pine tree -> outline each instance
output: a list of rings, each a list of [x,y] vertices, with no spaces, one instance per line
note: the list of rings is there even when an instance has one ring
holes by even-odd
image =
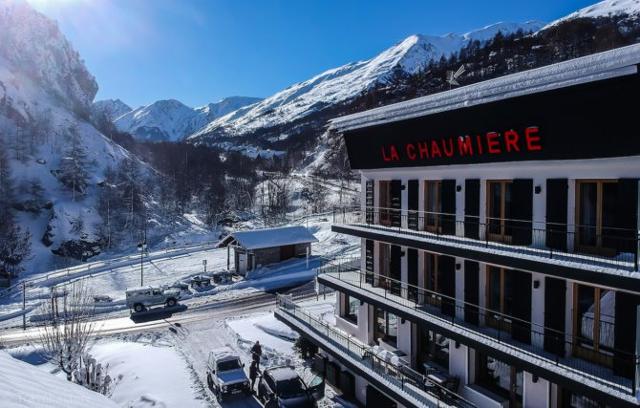
[[[57,173],[60,182],[71,191],[73,201],[76,201],[76,194],[85,195],[87,190],[89,177],[88,172],[88,163],[86,151],[82,145],[80,139],[77,129],[71,129],[69,136],[70,145],[64,156],[61,160],[60,167]]]

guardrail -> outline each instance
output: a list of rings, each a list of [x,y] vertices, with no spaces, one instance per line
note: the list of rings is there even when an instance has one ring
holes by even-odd
[[[629,271],[640,271],[640,233],[636,228],[598,227],[592,225],[566,224],[517,219],[485,217],[483,222],[476,216],[464,216],[463,220],[457,219],[455,214],[435,212],[415,211],[376,207],[368,207],[364,209],[343,208],[335,210],[332,218],[333,224],[358,225],[420,237],[434,238],[457,244],[472,244],[491,249],[509,251],[520,254],[568,261]]]
[[[354,359],[381,376],[410,397],[426,406],[433,406],[435,401],[435,406],[453,406],[468,408],[476,407],[475,405],[461,396],[424,376],[406,365],[395,365],[380,358],[373,352],[371,347],[367,346],[338,330],[327,323],[306,312],[299,306],[293,302],[289,296],[283,295],[277,295],[277,309],[304,323],[310,328]],[[439,400],[445,404],[440,405]]]
[[[480,337],[495,341],[512,349],[564,369],[568,373],[590,379],[619,391],[635,395],[638,390],[635,374],[640,364],[640,356],[628,351],[600,345],[603,351],[599,352],[593,351],[593,339],[567,333],[523,319],[416,286],[386,276],[358,271],[339,271],[324,273],[346,284],[384,298],[385,302],[410,308],[415,311],[437,317],[448,324],[465,329]],[[579,349],[583,356],[590,358],[594,361],[610,361],[612,365],[629,374],[629,378],[615,375],[611,368],[577,357],[564,358],[566,350],[575,350],[576,345],[585,345]],[[600,321],[600,326],[593,328],[601,333],[614,334],[614,324]],[[556,353],[545,350],[543,345],[554,350]]]

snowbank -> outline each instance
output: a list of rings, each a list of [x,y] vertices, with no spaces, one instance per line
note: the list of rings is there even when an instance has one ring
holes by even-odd
[[[96,359],[104,364],[109,364],[109,375],[117,381],[111,398],[121,406],[129,408],[155,407],[172,408],[205,407],[205,402],[196,394],[188,365],[173,347],[136,343],[138,342],[110,341],[96,344],[90,352]],[[89,404],[83,407],[97,406]]]
[[[2,350],[0,354],[0,399],[4,408],[56,408],[117,407],[117,405],[106,397],[69,382],[62,378],[47,373],[27,363],[15,359]]]

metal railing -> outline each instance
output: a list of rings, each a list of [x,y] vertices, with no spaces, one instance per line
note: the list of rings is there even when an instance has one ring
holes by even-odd
[[[527,220],[486,217],[481,223],[481,217],[464,215],[464,219],[456,219],[456,214],[373,207],[362,209],[347,208],[334,210],[332,220],[334,224],[358,225],[400,232],[413,236],[433,238],[458,244],[474,245],[485,248],[508,251],[527,255],[629,271],[640,271],[640,235],[638,229],[610,227],[598,227],[591,225],[565,224]]]
[[[372,348],[356,340],[316,317],[306,312],[286,295],[278,295],[276,301],[278,310],[301,322],[316,334],[329,342],[358,363],[378,374],[386,381],[424,406],[435,406],[440,407],[452,406],[468,408],[475,407],[475,405],[461,396],[421,374],[406,365],[396,365],[382,359],[372,352]]]
[[[594,344],[593,339],[582,335],[573,335],[498,311],[487,308],[384,276],[360,271],[339,271],[324,273],[350,286],[356,287],[377,296],[384,298],[386,303],[397,304],[439,319],[441,324],[463,328],[475,336],[498,343],[511,349],[563,369],[572,374],[577,374],[618,391],[635,395],[638,390],[635,374],[640,362],[640,356],[628,351],[616,349],[609,345]],[[600,321],[600,326],[592,328],[592,332],[607,333],[614,336],[614,324]],[[573,355],[565,358],[567,350],[573,351]]]

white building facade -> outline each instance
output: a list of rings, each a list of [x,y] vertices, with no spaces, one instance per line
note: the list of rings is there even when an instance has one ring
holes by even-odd
[[[318,275],[318,283],[337,292],[336,325],[330,328],[309,319],[293,305],[280,306],[276,315],[319,346],[327,358],[356,382],[352,397],[369,406],[396,406],[577,407],[638,406],[640,273],[638,260],[640,147],[636,100],[640,90],[640,46],[632,46],[598,54],[336,119],[331,128],[344,136],[352,168],[360,172],[362,181],[361,209],[338,213],[332,230],[362,238],[360,268],[327,268]],[[388,364],[377,365],[373,355],[399,356]]]

